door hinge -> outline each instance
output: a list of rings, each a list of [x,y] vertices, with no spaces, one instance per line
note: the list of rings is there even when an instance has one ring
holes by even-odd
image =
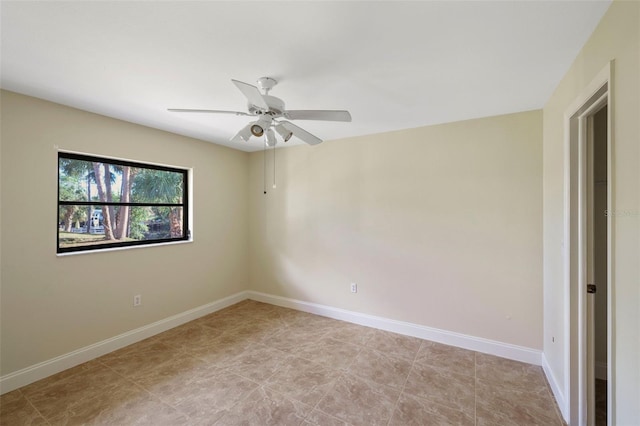
[[[587,284],[587,293],[591,294],[595,294],[596,292],[596,284]]]

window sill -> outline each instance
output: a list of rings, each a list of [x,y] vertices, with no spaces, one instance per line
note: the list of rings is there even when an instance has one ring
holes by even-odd
[[[119,251],[135,249],[149,248],[172,245],[187,244],[191,243],[194,241],[193,237],[188,240],[183,240],[171,242],[164,242],[153,244],[136,245],[132,246],[119,247],[115,247],[102,249],[90,250],[78,251],[63,253],[56,253],[56,257],[64,257],[78,255],[95,254],[107,252]]]

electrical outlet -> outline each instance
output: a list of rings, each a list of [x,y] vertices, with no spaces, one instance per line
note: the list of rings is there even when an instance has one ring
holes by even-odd
[[[134,307],[142,305],[141,304],[141,295],[135,295],[133,299],[133,305]]]
[[[357,293],[357,284],[355,283],[351,283],[350,289],[352,293]]]

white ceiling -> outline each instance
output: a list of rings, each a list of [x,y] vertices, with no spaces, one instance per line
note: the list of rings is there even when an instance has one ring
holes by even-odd
[[[245,111],[246,100],[230,80],[236,79],[253,84],[261,76],[271,76],[280,82],[270,94],[284,99],[287,109],[349,109],[354,120],[350,123],[295,121],[300,126],[323,139],[328,140],[541,108],[544,104],[611,3],[607,1],[466,1],[400,2],[396,1],[190,2],[1,1],[1,88],[113,117],[247,151],[261,150],[264,141],[256,138],[241,144],[228,141],[251,118],[226,115],[170,113],[165,108],[195,108]]]

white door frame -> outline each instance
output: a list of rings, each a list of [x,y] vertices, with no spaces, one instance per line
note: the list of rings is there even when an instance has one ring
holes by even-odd
[[[564,118],[564,262],[565,336],[565,386],[567,420],[570,426],[587,425],[588,409],[588,399],[593,389],[587,389],[593,373],[588,367],[594,361],[587,356],[587,324],[588,302],[586,290],[589,263],[587,250],[589,234],[587,230],[588,223],[589,187],[587,180],[589,172],[587,136],[588,132],[588,118],[605,105],[608,105],[607,124],[607,151],[608,155],[607,186],[607,211],[612,211],[613,200],[612,123],[613,112],[612,89],[613,60],[605,66],[566,111]],[[608,404],[608,425],[615,424],[613,417],[613,404],[614,398],[612,382],[614,367],[614,361],[612,340],[614,336],[614,325],[612,320],[614,287],[612,262],[613,256],[613,215],[607,215],[607,261],[608,287],[599,291],[607,291],[607,342],[608,364],[607,368]]]

